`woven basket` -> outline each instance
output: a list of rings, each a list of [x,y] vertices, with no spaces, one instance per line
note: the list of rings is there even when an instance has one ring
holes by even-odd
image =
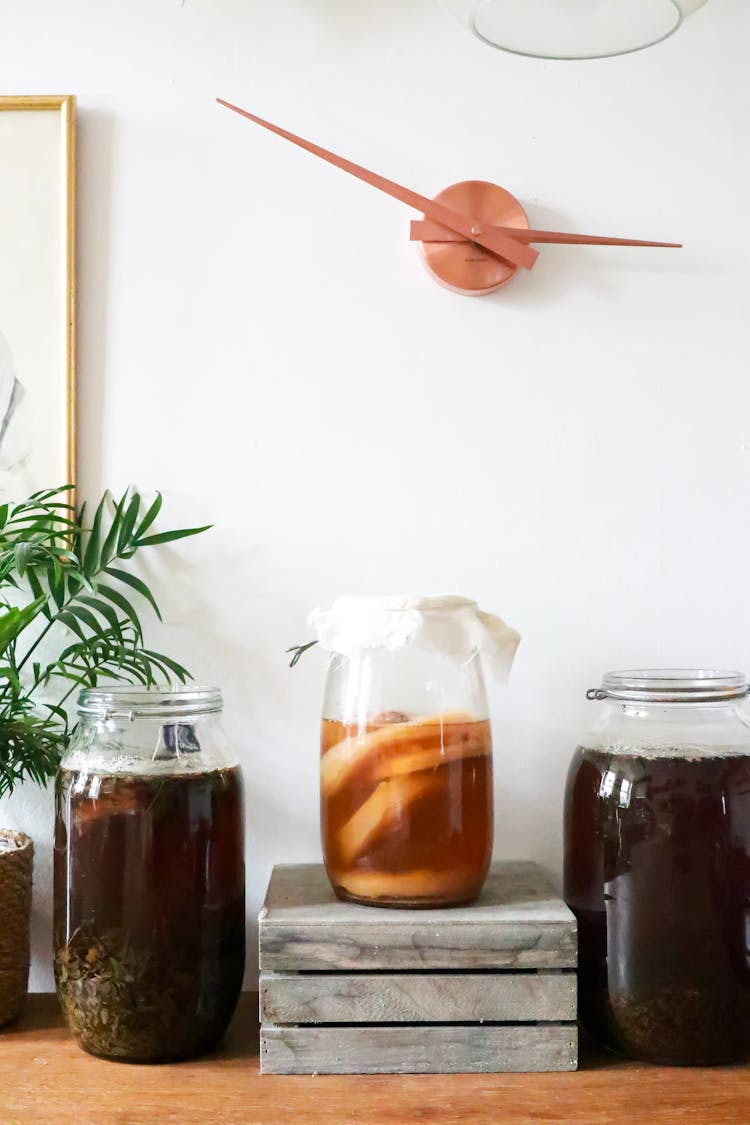
[[[30,926],[33,858],[33,841],[23,833],[0,829],[0,1028],[18,1018],[22,1011],[27,991],[30,956]],[[3,843],[11,840],[14,846],[4,850]]]

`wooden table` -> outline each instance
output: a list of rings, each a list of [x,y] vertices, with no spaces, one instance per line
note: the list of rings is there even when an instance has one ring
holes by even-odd
[[[54,996],[30,996],[27,1013],[19,1023],[0,1033],[0,1122],[5,1125],[272,1125],[289,1121],[295,1125],[400,1125],[407,1122],[478,1125],[575,1122],[580,1125],[622,1125],[626,1122],[710,1125],[743,1125],[750,1120],[750,1066],[704,1069],[668,1069],[583,1055],[582,1069],[575,1073],[540,1074],[305,1077],[260,1076],[258,1061],[257,995],[245,994],[221,1052],[200,1061],[166,1066],[133,1066],[101,1061],[83,1053],[65,1031]]]

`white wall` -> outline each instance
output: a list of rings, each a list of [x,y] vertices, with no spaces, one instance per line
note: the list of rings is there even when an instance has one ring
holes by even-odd
[[[750,411],[748,286],[750,267],[747,49],[750,9],[728,0],[710,0],[671,41],[635,56],[585,63],[550,63],[504,55],[479,44],[435,0],[100,0],[0,0],[0,84],[4,93],[75,92],[80,111],[80,477],[85,493],[137,484],[166,491],[171,521],[214,521],[215,531],[163,558],[162,595],[169,625],[155,636],[205,680],[224,686],[229,730],[240,748],[247,780],[249,917],[254,918],[272,862],[317,858],[317,718],[325,664],[315,653],[290,673],[282,650],[306,638],[305,611],[343,592],[461,592],[502,614],[525,635],[509,690],[495,693],[498,853],[536,857],[559,873],[561,792],[569,756],[590,712],[583,695],[605,669],[646,663],[750,666]],[[468,301],[430,282],[407,242],[409,211],[215,106],[219,94],[430,194],[461,178],[495,179],[521,197],[535,225],[685,241],[684,252],[545,248],[536,270],[493,297]],[[33,987],[49,988],[51,801],[29,787],[0,809],[1,820],[32,832],[38,848]]]

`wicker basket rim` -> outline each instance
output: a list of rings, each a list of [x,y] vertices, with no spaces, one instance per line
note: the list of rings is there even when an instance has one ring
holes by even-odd
[[[14,849],[7,851],[0,850],[0,861],[7,856],[17,855],[21,852],[33,847],[33,842],[32,838],[23,832],[11,829],[0,828],[0,839],[12,839],[16,845]]]

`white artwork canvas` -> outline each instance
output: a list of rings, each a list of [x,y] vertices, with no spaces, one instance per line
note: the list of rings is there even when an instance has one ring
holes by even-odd
[[[74,482],[74,219],[75,99],[71,96],[52,97],[0,97],[0,501],[21,499],[36,490]]]

